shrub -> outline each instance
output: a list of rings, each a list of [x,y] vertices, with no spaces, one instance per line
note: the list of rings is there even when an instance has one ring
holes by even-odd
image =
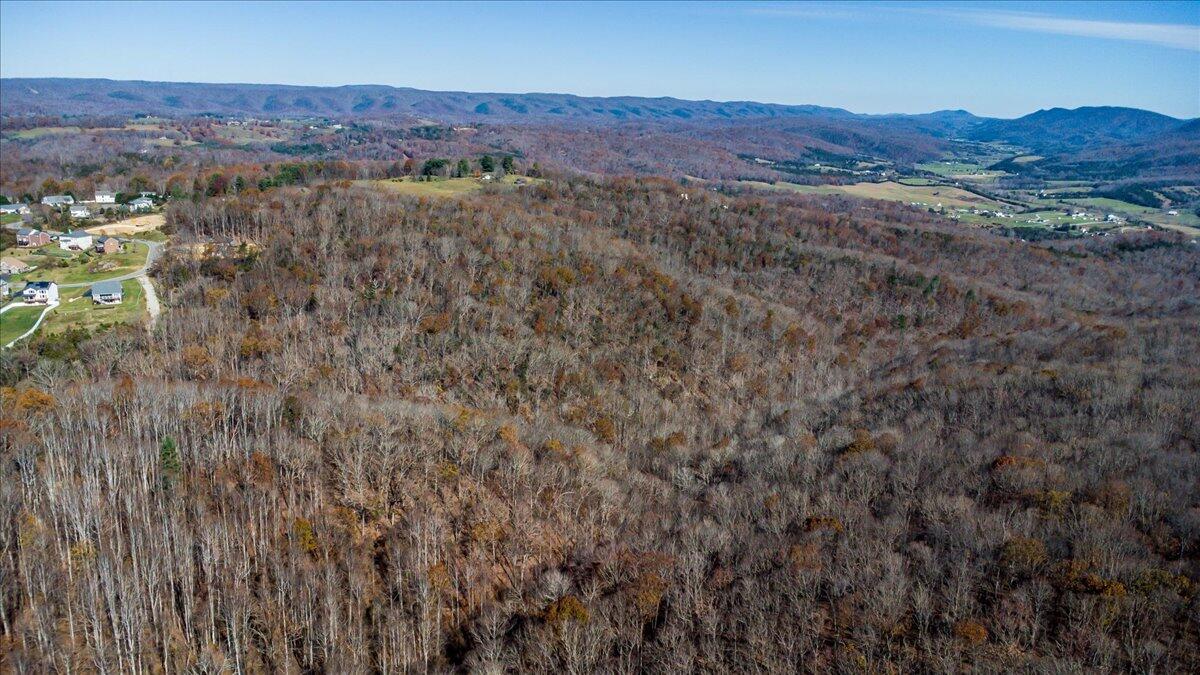
[[[306,553],[311,554],[315,553],[318,548],[318,541],[313,527],[310,521],[304,518],[295,518],[293,525],[293,535],[300,549]]]
[[[1019,575],[1032,575],[1046,562],[1047,558],[1044,544],[1040,540],[1031,538],[1018,537],[1009,540],[1002,545],[999,554],[999,562],[1010,574]]]
[[[601,416],[596,418],[592,425],[592,430],[600,441],[611,444],[615,442],[617,438],[617,429],[615,424],[609,417]]]
[[[973,620],[964,620],[957,622],[954,626],[953,631],[956,638],[970,646],[976,646],[982,644],[988,640],[988,632],[982,624]]]
[[[567,595],[552,603],[545,611],[544,616],[546,622],[552,625],[557,629],[568,623],[585,624],[590,620],[590,612],[579,599],[572,595]]]

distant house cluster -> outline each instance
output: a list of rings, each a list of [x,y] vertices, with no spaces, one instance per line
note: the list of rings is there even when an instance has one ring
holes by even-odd
[[[77,201],[73,195],[67,194],[45,195],[41,200],[41,204],[52,209],[60,210],[65,208],[72,218],[83,219],[91,218],[101,211],[108,212],[114,209],[123,209],[132,212],[145,212],[153,210],[157,193],[146,191],[140,192],[137,197],[124,204],[118,204],[118,192],[106,189],[99,189],[94,194],[92,200]],[[8,214],[27,215],[31,214],[30,204],[0,204],[0,214]]]

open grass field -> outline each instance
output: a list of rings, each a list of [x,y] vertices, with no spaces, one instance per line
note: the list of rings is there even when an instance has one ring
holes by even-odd
[[[43,310],[43,307],[20,307],[9,310],[0,315],[0,346],[6,345],[11,341],[23,334],[31,327]]]
[[[295,137],[294,131],[283,127],[267,127],[218,125],[213,127],[217,136],[225,140],[240,144],[269,144],[289,140]]]
[[[80,133],[82,129],[76,126],[66,126],[62,127],[40,127],[13,132],[9,137],[23,140],[29,140],[51,135],[62,135]]]
[[[954,176],[964,174],[975,174],[984,170],[984,166],[974,163],[970,163],[955,161],[939,161],[937,162],[932,162],[917,164],[915,168],[942,176]]]
[[[509,175],[490,183],[485,183],[475,178],[437,178],[427,181],[418,181],[411,178],[402,178],[382,180],[369,180],[353,181],[358,185],[377,187],[393,192],[414,196],[435,197],[449,197],[460,196],[482,190],[486,186],[514,189],[516,180],[523,178],[530,186],[541,180],[513,175]]]
[[[1142,216],[1159,212],[1161,209],[1142,206],[1115,199],[1100,197],[1095,198],[1073,199],[1063,199],[1063,203],[1092,208],[1119,214]]]
[[[21,221],[21,216],[18,214],[4,213],[6,214],[0,214],[0,225],[4,225]]]
[[[147,245],[129,242],[121,253],[102,255],[91,253],[75,253],[64,251],[55,244],[37,249],[6,249],[0,252],[1,257],[15,257],[35,266],[35,270],[13,277],[19,281],[41,280],[61,283],[89,283],[119,276],[135,271],[144,265],[148,252]],[[68,260],[67,267],[57,266],[60,260]]]
[[[771,184],[747,181],[746,183],[781,190],[786,190],[803,194],[843,195],[871,199],[912,203],[924,206],[935,207],[940,204],[944,207],[990,208],[1003,208],[1001,204],[992,200],[958,188],[945,186],[923,185],[909,185],[891,181],[875,183],[860,183],[849,185],[806,186],[782,182]]]
[[[83,328],[89,330],[119,324],[138,323],[146,313],[144,290],[136,279],[122,282],[124,293],[124,301],[118,305],[95,305],[87,294],[88,287],[63,289],[60,295],[60,305],[50,312],[38,333],[56,333],[73,328]]]

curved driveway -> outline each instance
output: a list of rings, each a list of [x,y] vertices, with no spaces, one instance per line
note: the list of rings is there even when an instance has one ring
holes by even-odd
[[[58,284],[59,288],[74,288],[90,286],[99,281],[123,281],[138,278],[146,275],[149,268],[161,255],[163,246],[162,242],[154,242],[134,239],[133,242],[144,244],[148,246],[147,258],[145,264],[138,270],[115,277],[93,281],[72,283],[62,283]]]

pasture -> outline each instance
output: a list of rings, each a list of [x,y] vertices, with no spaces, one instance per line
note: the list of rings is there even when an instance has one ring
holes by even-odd
[[[884,182],[870,182],[842,185],[806,186],[783,182],[773,184],[757,183],[778,190],[785,190],[804,194],[841,195],[888,201],[895,201],[931,207],[935,207],[939,204],[945,207],[986,208],[1004,208],[1002,204],[995,201],[959,188],[936,185],[911,185],[890,181]]]
[[[390,192],[421,197],[453,197],[467,195],[481,190],[487,187],[496,187],[504,189],[515,189],[517,179],[523,179],[529,186],[541,180],[512,175],[508,175],[485,184],[481,179],[471,177],[465,178],[446,178],[434,177],[429,180],[416,180],[412,177],[378,180],[365,180],[353,181],[357,185],[381,188]]]

